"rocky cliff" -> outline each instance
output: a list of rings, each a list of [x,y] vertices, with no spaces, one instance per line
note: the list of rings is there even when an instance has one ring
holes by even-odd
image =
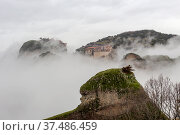
[[[156,69],[160,67],[162,68],[163,67],[171,66],[175,64],[178,59],[179,58],[170,58],[169,56],[165,55],[147,55],[143,57],[142,57],[137,54],[133,53],[129,53],[124,56],[124,58],[120,61],[122,62],[126,65],[128,64],[132,65],[137,68],[148,69]]]
[[[176,36],[177,35],[170,34],[166,34],[154,31],[155,30],[143,30],[139,31],[131,31],[122,33],[114,36],[110,36],[105,38],[99,39],[98,41],[89,43],[88,44],[77,49],[76,48],[76,52],[83,54],[85,53],[85,49],[88,47],[95,46],[100,46],[108,44],[112,45],[112,46],[114,50],[119,47],[124,47],[122,48],[130,49],[136,46],[141,47],[152,47],[156,45],[157,44],[161,44],[166,45],[169,39],[170,39]]]
[[[32,40],[25,42],[22,46],[19,51],[19,55],[20,57],[23,56],[30,56],[39,57],[52,56],[59,53],[66,52],[67,52],[67,48],[65,42],[64,44],[61,40],[57,40],[46,38],[40,38],[40,40]]]
[[[87,81],[86,83],[81,86],[80,90],[81,96],[82,94],[81,100],[81,104],[75,109],[71,111],[58,115],[48,118],[50,120],[80,120],[84,120],[88,119],[90,120],[94,119],[99,120],[112,119],[125,120],[123,119],[131,120],[135,120],[144,119],[148,120],[153,119],[167,119],[167,118],[148,97],[143,88],[136,79],[133,72],[129,71],[125,73],[123,69],[111,69],[104,71],[98,73]]]

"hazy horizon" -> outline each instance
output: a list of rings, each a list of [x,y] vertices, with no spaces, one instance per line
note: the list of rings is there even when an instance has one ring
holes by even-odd
[[[118,61],[94,60],[91,58],[72,54],[74,50],[86,44],[108,36],[112,36],[123,32],[149,29],[164,33],[180,35],[180,31],[179,27],[180,21],[180,0],[174,0],[100,0],[27,0],[0,0],[0,88],[0,119],[42,119],[71,110],[75,108],[80,102],[81,96],[79,92],[80,86],[86,82],[90,77],[103,70],[110,68],[119,68],[124,66],[120,60],[125,54],[131,52],[120,48],[118,51]],[[19,49],[24,42],[33,39],[38,39],[41,37],[59,39],[66,43],[69,51],[66,55],[62,55],[56,59],[52,58],[46,59],[18,59]],[[135,69],[135,75],[138,81],[143,85],[151,76],[155,77],[162,74],[171,78],[173,82],[180,82],[180,72],[178,72],[180,65],[180,61],[175,64],[164,67],[160,65],[156,70],[148,70]],[[180,41],[176,39],[171,39],[168,43],[168,45],[163,47],[158,45],[154,48],[144,49],[146,48],[139,48],[134,52],[141,56],[148,55],[167,55],[172,58],[178,58],[180,50]]]
[[[123,32],[147,29],[153,29],[157,31],[169,34],[176,34],[180,35],[180,29],[177,27],[180,22],[179,7],[180,1],[176,0],[171,0],[169,3],[169,0],[124,0],[90,0],[92,1],[84,0],[30,0],[32,1],[24,0],[0,0],[0,37],[1,45],[0,52],[4,51],[10,46],[14,44],[21,44],[27,40],[36,39],[40,37],[46,37],[59,39],[67,43],[70,49],[74,50],[79,47],[93,41],[96,41],[104,37],[119,34]]]
[[[79,91],[82,84],[83,84],[94,75],[99,72],[111,68],[120,68],[125,65],[120,61],[123,56],[128,53],[133,51],[128,51],[122,48],[119,48],[118,55],[118,60],[114,61],[99,59],[94,59],[86,56],[76,55],[70,53],[64,54],[60,54],[58,58],[53,57],[42,59],[34,59],[18,58],[19,49],[18,45],[14,45],[5,52],[3,54],[0,58],[0,101],[1,99],[0,105],[1,109],[0,114],[0,119],[42,119],[61,113],[71,110],[77,107],[80,103],[80,98],[81,96]],[[180,82],[180,73],[176,71],[180,68],[180,62],[178,62],[173,65],[169,65],[165,67],[160,65],[155,68],[157,69],[140,69],[135,68],[134,72],[137,80],[144,86],[145,82],[152,77],[156,77],[161,74],[162,74],[171,78],[173,82]],[[139,54],[140,56],[149,55],[147,54],[155,55],[159,54],[162,55],[166,55],[172,58],[175,58],[179,56],[180,46],[178,46],[179,40],[173,38],[169,41],[167,46],[158,45],[154,48],[143,48],[139,47],[133,52]]]

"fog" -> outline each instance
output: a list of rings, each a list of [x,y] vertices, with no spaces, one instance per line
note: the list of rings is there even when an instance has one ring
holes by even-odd
[[[155,48],[147,49],[139,47],[136,49],[127,51],[122,48],[119,49],[117,61],[98,60],[94,60],[90,58],[74,55],[73,51],[79,47],[88,43],[110,35],[114,35],[131,30],[154,29],[166,33],[180,34],[179,24],[180,22],[180,15],[179,0],[172,0],[170,3],[169,0],[115,0],[58,0],[0,0],[0,75],[0,119],[42,119],[67,111],[71,110],[77,106],[80,102],[79,98],[82,96],[79,93],[80,86],[88,80],[92,76],[98,72],[110,68],[115,68],[125,66],[120,61],[127,52],[135,52],[141,56],[150,55],[167,55],[172,58],[178,57],[180,49],[178,40],[176,39],[169,41],[169,45],[164,48],[160,44]],[[40,37],[52,37],[60,39],[68,44],[68,54],[62,55],[58,58],[36,59],[18,59],[18,53],[19,49],[24,42],[31,39],[35,39]],[[161,66],[154,70],[149,70],[135,69],[135,74],[139,82],[143,85],[150,77],[159,75],[161,73],[171,77],[173,81],[180,81],[178,72],[179,66],[178,62],[174,65],[165,67]]]
[[[80,102],[80,98],[81,96],[79,92],[80,86],[87,81],[87,80],[98,72],[106,69],[118,66],[110,62],[93,60],[92,59],[71,54],[67,54],[59,58],[35,59],[18,59],[18,47],[13,46],[13,47],[8,49],[1,58],[0,63],[0,119],[43,119],[63,112],[71,110],[77,107]]]
[[[148,48],[144,48],[142,44],[136,44],[136,42],[135,41],[134,48],[130,50],[127,50],[123,48],[119,48],[117,51],[118,57],[117,61],[119,61],[128,53],[135,53],[141,56],[142,57],[149,55],[166,55],[170,57],[172,59],[176,59],[174,63],[169,63],[169,64],[165,66],[160,64],[155,63],[153,66],[155,67],[151,69],[146,68],[148,69],[137,69],[134,66],[135,70],[135,74],[138,81],[144,86],[144,85],[148,79],[149,79],[152,77],[157,77],[161,74],[168,77],[175,83],[180,82],[180,74],[179,70],[180,66],[180,58],[179,60],[180,53],[179,55],[180,49],[180,37],[178,36],[175,37],[169,40],[166,46],[158,44],[155,45],[155,47]],[[122,65],[120,62],[120,66],[124,66],[122,62]],[[153,64],[152,62],[151,64]],[[133,46],[133,43],[132,44]]]
[[[149,55],[167,55],[172,58],[175,58],[179,56],[178,52],[180,51],[179,43],[178,39],[173,39],[168,42],[168,44],[165,48],[158,44],[156,48],[144,48],[140,47],[133,50],[126,51],[122,48],[119,49],[118,54],[119,61],[106,60],[102,59],[94,59],[84,56],[76,55],[72,53],[68,52],[67,54],[61,55],[57,57],[52,57],[40,59],[32,59],[18,58],[18,51],[22,44],[15,44],[5,51],[0,53],[0,119],[42,119],[62,113],[76,108],[80,101],[81,96],[79,92],[80,86],[85,83],[88,79],[100,71],[105,70],[111,68],[118,68],[123,66],[120,60],[126,53],[133,52],[139,54],[140,56]],[[151,76],[156,77],[161,74],[168,76],[175,82],[180,82],[180,72],[178,72],[180,65],[179,61],[175,64],[164,67],[160,67],[156,70],[140,69],[135,68],[134,72],[138,81],[143,85]]]
[[[180,5],[180,0],[174,0],[171,1],[167,0],[101,0],[36,0],[0,0],[0,36],[1,46],[0,51],[7,49],[8,46],[14,42],[20,41],[24,42],[27,40],[39,37],[59,37],[62,41],[70,43],[74,49],[86,44],[94,40],[97,40],[109,35],[113,35],[121,33],[125,31],[133,30],[152,29],[166,33],[180,34],[179,24],[180,22],[180,9],[178,5]]]

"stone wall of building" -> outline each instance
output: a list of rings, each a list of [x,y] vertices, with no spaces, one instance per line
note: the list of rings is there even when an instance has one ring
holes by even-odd
[[[110,52],[94,52],[94,58],[99,58],[108,56]]]

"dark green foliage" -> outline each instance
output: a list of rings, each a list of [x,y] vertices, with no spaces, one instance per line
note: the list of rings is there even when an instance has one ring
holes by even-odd
[[[48,56],[53,55],[54,52],[65,52],[67,51],[66,44],[67,43],[63,43],[61,40],[57,40],[46,38],[40,38],[40,40],[32,40],[25,42],[22,46],[19,51],[19,56],[23,56],[23,54],[26,54],[27,57],[28,54],[32,54],[31,55],[36,53],[38,54],[39,52],[40,57]]]
[[[19,54],[26,52],[31,52],[42,49],[42,46],[40,42],[35,40],[31,40],[26,42],[25,42],[22,47],[21,47],[19,52],[21,53]]]
[[[155,38],[150,41],[148,41],[144,44],[143,42],[143,45],[147,44],[149,47],[153,47],[156,44],[161,44],[165,45],[169,39],[176,36],[176,35],[169,34],[165,34],[158,32],[157,32],[153,30],[143,30],[139,31],[134,31],[126,32],[113,36],[109,36],[105,38],[99,39],[98,41],[90,43],[85,46],[79,48],[75,51],[84,54],[85,50],[86,47],[95,46],[99,45],[99,46],[111,43],[113,44],[113,49],[115,49],[119,46],[129,45],[130,47],[131,49],[131,46],[130,46],[132,41],[128,40],[128,38],[140,39],[139,42],[140,43],[146,38],[150,37]]]

